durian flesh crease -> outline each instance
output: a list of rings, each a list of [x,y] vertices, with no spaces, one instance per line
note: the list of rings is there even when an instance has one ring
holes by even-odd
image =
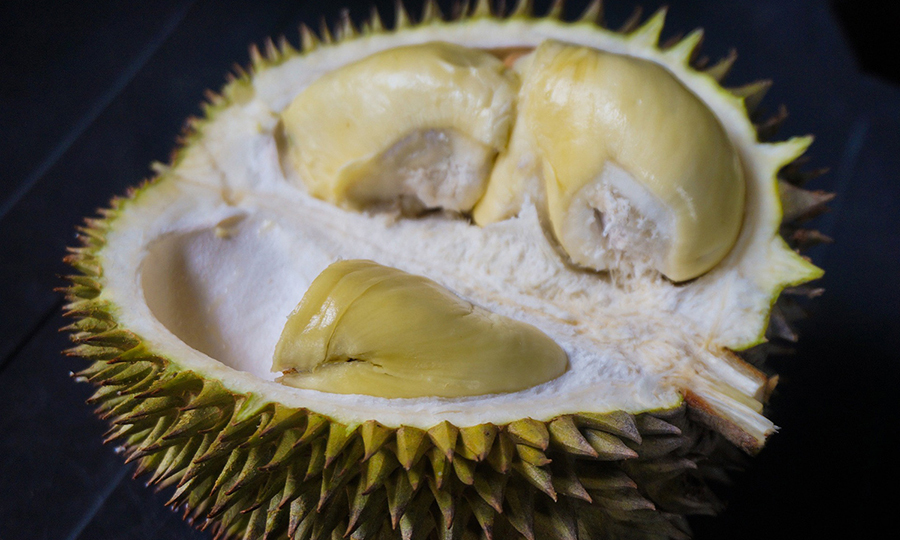
[[[747,448],[759,448],[774,425],[760,414],[767,379],[728,352],[761,342],[771,302],[783,287],[815,278],[821,273],[790,250],[777,235],[780,218],[775,179],[778,170],[801,154],[810,141],[801,139],[775,144],[759,144],[740,99],[723,91],[712,78],[687,68],[692,43],[663,51],[654,47],[662,21],[658,17],[628,36],[598,31],[592,26],[541,22],[475,20],[464,26],[434,24],[391,35],[376,34],[272,65],[231,90],[234,102],[203,124],[200,142],[189,146],[155,184],[124,204],[99,258],[105,271],[101,298],[113,304],[118,321],[183,368],[215,378],[234,391],[262,395],[285,406],[310,409],[351,425],[373,419],[388,426],[431,427],[445,420],[457,426],[506,423],[523,418],[546,420],[567,413],[621,411],[634,413],[676,407],[686,395],[716,417],[728,437]],[[350,212],[309,196],[282,166],[276,134],[280,114],[303,89],[324,74],[391,47],[441,41],[485,50],[537,46],[548,38],[638,57],[660,64],[712,109],[740,155],[746,184],[745,214],[735,246],[715,268],[683,286],[652,276],[618,283],[594,273],[573,270],[547,242],[534,201],[526,201],[517,217],[482,227],[437,215],[411,220],[388,214]],[[560,377],[520,392],[448,399],[423,398],[395,400],[369,396],[330,394],[286,387],[273,381],[269,370],[276,343],[287,318],[315,277],[331,263],[341,258],[367,259],[433,280],[493,312],[534,325],[561,345],[569,357],[570,369]],[[144,260],[136,273],[133,260]]]

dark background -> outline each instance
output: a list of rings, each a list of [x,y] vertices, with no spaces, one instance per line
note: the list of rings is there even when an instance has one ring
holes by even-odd
[[[150,175],[149,162],[166,160],[186,117],[198,114],[203,89],[220,87],[234,64],[248,64],[247,44],[283,34],[296,43],[298,23],[337,18],[339,2],[232,2],[217,0],[94,1],[81,3],[20,0],[0,7],[0,539],[206,539],[163,505],[168,493],[156,494],[130,478],[133,469],[100,442],[105,428],[84,403],[90,389],[67,378],[82,362],[59,355],[69,342],[56,329],[63,325],[58,275],[69,272],[60,261],[66,246],[74,243],[74,226],[110,198]],[[764,104],[774,112],[782,103],[792,112],[779,136],[816,133],[809,166],[831,168],[810,187],[837,192],[830,211],[815,224],[836,243],[812,251],[814,261],[826,269],[824,296],[811,303],[812,315],[802,324],[796,354],[771,362],[782,379],[769,413],[782,430],[726,491],[729,506],[720,517],[693,519],[696,538],[775,539],[860,537],[877,529],[896,530],[898,424],[900,285],[900,51],[898,2],[671,0],[666,36],[701,26],[707,29],[703,52],[716,59],[736,47],[741,55],[727,83],[736,85],[767,77],[776,81]],[[635,5],[634,0],[607,0],[607,21],[615,28]],[[358,20],[367,13],[363,2],[345,2]],[[578,14],[585,2],[571,0],[565,13]],[[387,17],[393,13],[392,2],[376,2]],[[661,4],[654,0],[643,2],[649,13]]]

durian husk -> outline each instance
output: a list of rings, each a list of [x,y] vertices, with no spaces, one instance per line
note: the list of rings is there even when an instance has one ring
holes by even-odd
[[[105,441],[122,447],[127,462],[136,462],[135,474],[160,489],[175,486],[169,505],[183,511],[185,518],[219,538],[369,539],[468,538],[689,538],[687,515],[716,513],[722,506],[707,484],[741,461],[740,437],[720,433],[728,430],[691,394],[677,408],[632,415],[625,412],[565,415],[546,421],[524,419],[505,425],[488,424],[459,428],[445,421],[427,430],[407,426],[387,427],[373,421],[351,426],[306,409],[286,407],[253,394],[235,392],[149,349],[141,337],[118,325],[114,307],[100,298],[104,274],[98,255],[121,208],[154,183],[154,179],[118,198],[79,228],[80,247],[70,248],[66,261],[78,271],[64,289],[74,347],[65,352],[91,362],[74,377],[97,387],[89,402],[111,427]],[[220,94],[209,93],[204,112],[208,119],[230,104],[253,73],[329,43],[386,30],[377,12],[358,30],[346,14],[333,34],[326,26],[319,36],[302,26],[300,52],[284,40],[251,49],[252,69],[240,70]],[[799,160],[782,171],[781,190],[785,219],[781,234],[797,250],[829,239],[799,224],[823,210],[831,195],[799,187],[815,173],[802,172]],[[797,339],[789,321],[800,313],[795,298],[818,296],[820,289],[804,286],[787,289],[773,306],[767,334],[770,341],[739,354],[759,367],[766,355]],[[752,113],[769,86],[765,81],[734,89]],[[711,65],[694,54],[694,67],[721,81],[733,63],[733,55]],[[460,7],[452,19],[495,17],[487,0],[479,0],[470,10]],[[773,135],[784,114],[755,123],[761,140]],[[601,25],[601,2],[593,2],[578,21]],[[187,146],[198,137],[204,120],[192,119],[181,142]],[[443,20],[434,1],[428,1],[420,25]],[[531,1],[522,0],[507,16],[532,18]],[[405,9],[398,3],[395,30],[412,25]],[[640,10],[619,31],[639,31]],[[560,18],[563,2],[556,1],[545,17]],[[748,442],[742,450],[752,453],[760,448]],[[661,25],[660,12],[646,24]],[[696,45],[698,32],[685,37]]]

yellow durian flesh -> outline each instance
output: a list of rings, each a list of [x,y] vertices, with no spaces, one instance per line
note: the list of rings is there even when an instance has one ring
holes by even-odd
[[[483,51],[442,42],[433,42],[417,45],[403,46],[380,52],[323,75],[301,92],[281,115],[289,149],[289,160],[311,195],[347,208],[359,209],[404,198],[414,198],[424,206],[464,212],[470,210],[481,196],[496,154],[507,145],[518,81],[497,57]]]
[[[432,280],[364,260],[345,260],[330,265],[314,281],[296,309],[290,316],[275,349],[273,371],[287,372],[280,380],[285,385],[341,394],[361,394],[387,398],[456,397],[520,391],[547,382],[563,374],[568,366],[566,351],[534,326],[490,312],[461,298]]]
[[[538,47],[528,64],[520,94],[520,120],[537,148],[546,194],[549,219],[554,235],[573,262],[596,270],[648,266],[677,282],[703,275],[724,258],[737,240],[744,214],[745,186],[739,157],[718,120],[702,102],[662,66],[648,61],[548,40]]]

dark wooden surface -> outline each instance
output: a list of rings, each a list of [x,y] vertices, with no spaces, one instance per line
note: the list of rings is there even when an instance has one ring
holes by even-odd
[[[96,1],[81,4],[33,0],[5,4],[0,10],[0,539],[206,539],[163,505],[168,493],[156,494],[131,478],[132,468],[100,441],[105,428],[84,403],[90,388],[73,383],[67,375],[82,364],[59,354],[69,343],[57,330],[62,325],[59,275],[68,271],[60,261],[80,219],[150,174],[148,163],[167,158],[184,119],[198,112],[203,89],[220,87],[234,63],[248,63],[247,45],[284,34],[296,42],[298,24],[337,17],[338,2],[231,2],[218,0]],[[854,54],[869,54],[864,64],[872,70],[869,24],[881,28],[898,10],[865,2],[870,18],[861,20],[855,2],[794,1],[671,0],[668,33],[706,27],[704,51],[715,58],[736,47],[742,54],[728,82],[735,85],[766,77],[776,82],[765,103],[771,110],[784,103],[792,113],[780,135],[817,134],[810,165],[832,169],[811,187],[838,192],[832,212],[818,219],[818,226],[837,242],[811,254],[826,271],[827,294],[813,304],[795,355],[772,363],[782,377],[770,414],[783,429],[726,492],[730,505],[721,517],[692,520],[697,538],[838,538],[892,523],[900,470],[897,464],[900,325],[900,90],[889,82],[862,73]],[[633,0],[607,0],[608,21],[621,22],[633,6]],[[889,28],[878,35],[896,61],[899,41]],[[364,17],[363,2],[348,2],[353,16]],[[574,14],[584,2],[573,0],[567,12]],[[385,15],[393,12],[391,2],[379,2]]]

